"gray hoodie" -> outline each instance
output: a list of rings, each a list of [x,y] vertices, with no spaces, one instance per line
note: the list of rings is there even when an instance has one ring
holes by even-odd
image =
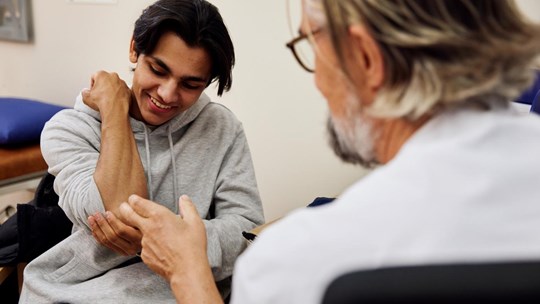
[[[186,194],[191,197],[205,223],[208,241],[208,258],[216,281],[222,281],[221,292],[226,295],[230,290],[226,283],[232,272],[235,260],[245,247],[241,232],[252,228],[264,222],[262,208],[249,149],[242,126],[233,114],[222,105],[210,102],[209,98],[204,94],[191,108],[168,122],[152,130],[142,122],[131,118],[131,125],[147,178],[148,188],[150,198],[177,213],[179,195]],[[61,111],[46,124],[41,136],[41,147],[43,155],[49,166],[49,172],[56,176],[54,187],[60,198],[59,204],[74,225],[72,235],[31,262],[25,269],[23,290],[20,299],[20,303],[62,302],[77,303],[148,303],[175,302],[168,284],[139,260],[119,255],[96,242],[92,236],[87,221],[88,216],[98,211],[104,212],[103,203],[93,176],[100,152],[101,123],[99,113],[86,106],[79,95],[74,108]]]

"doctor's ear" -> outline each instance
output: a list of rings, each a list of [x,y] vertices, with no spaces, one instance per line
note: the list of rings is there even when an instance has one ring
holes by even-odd
[[[374,89],[378,88],[383,84],[384,78],[384,61],[382,52],[378,44],[366,28],[366,27],[360,24],[356,24],[349,27],[349,34],[354,49],[358,55],[356,61],[363,67],[366,77],[367,84]]]

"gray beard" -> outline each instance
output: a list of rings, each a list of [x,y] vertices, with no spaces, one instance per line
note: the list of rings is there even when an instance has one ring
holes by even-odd
[[[361,166],[365,168],[372,168],[380,163],[375,158],[373,137],[371,133],[371,126],[366,122],[359,122],[357,117],[348,119],[353,123],[353,127],[345,127],[343,123],[335,122],[330,115],[327,121],[327,130],[329,138],[329,143],[336,155],[345,162]]]

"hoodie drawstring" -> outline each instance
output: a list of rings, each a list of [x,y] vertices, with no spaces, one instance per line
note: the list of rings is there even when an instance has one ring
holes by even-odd
[[[147,171],[148,187],[148,191],[150,200],[154,201],[153,195],[152,188],[151,190],[152,185],[151,164],[150,152],[148,134],[147,128],[143,123],[145,142],[146,157],[147,165]]]
[[[171,159],[172,166],[173,170],[173,181],[174,197],[175,201],[179,199],[177,188],[177,175],[176,164],[173,151],[173,143],[172,136],[171,127],[172,126],[168,125],[168,134],[169,148]],[[179,209],[178,202],[176,201],[174,205],[176,206],[175,209],[175,213],[179,215]]]

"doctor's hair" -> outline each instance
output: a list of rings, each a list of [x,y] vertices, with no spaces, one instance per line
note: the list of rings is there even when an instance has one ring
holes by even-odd
[[[372,115],[380,117],[405,117],[414,120],[426,114],[432,114],[438,110],[474,102],[490,107],[490,102],[508,104],[533,82],[534,74],[533,68],[540,52],[540,26],[524,18],[513,0],[307,0],[308,5],[315,7],[324,13],[326,27],[330,34],[333,47],[343,70],[346,75],[351,75],[345,54],[349,49],[347,40],[349,25],[360,24],[366,28],[378,45],[383,57],[385,80],[374,102],[368,110]]]
[[[208,85],[215,81],[218,81],[218,96],[222,95],[224,91],[229,91],[232,85],[232,71],[235,61],[234,47],[224,22],[217,8],[205,0],[159,0],[145,9],[135,23],[133,34],[134,48],[137,54],[152,54],[159,40],[164,33],[173,32],[190,47],[201,47],[208,53],[211,61],[211,73]]]

